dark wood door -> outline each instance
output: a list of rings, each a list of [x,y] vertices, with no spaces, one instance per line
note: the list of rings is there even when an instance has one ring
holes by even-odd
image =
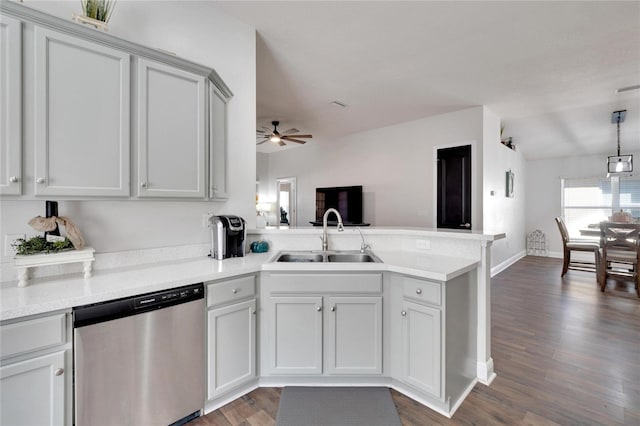
[[[437,154],[437,227],[453,229],[471,229],[471,145],[450,148],[438,149]]]

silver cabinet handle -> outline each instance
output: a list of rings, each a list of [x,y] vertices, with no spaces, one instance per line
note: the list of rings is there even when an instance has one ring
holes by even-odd
[[[404,311],[401,311],[401,314],[403,317],[406,316],[406,311],[402,310]]]
[[[418,295],[422,294],[422,289],[418,288],[417,290],[416,288],[416,292]]]
[[[17,183],[18,182],[18,178],[16,176],[12,176],[9,178],[9,182],[13,183]]]
[[[232,293],[235,294],[237,294],[238,290],[234,288],[233,290],[232,288]]]
[[[139,185],[143,188],[147,188],[147,182],[143,182]]]
[[[45,179],[43,178],[37,178],[36,181],[36,183],[41,184],[45,183]]]
[[[334,312],[335,312],[336,308],[335,305],[331,307],[331,311]]]
[[[321,306],[317,306],[316,309],[316,311],[320,312],[322,311],[322,307]]]
[[[55,376],[60,376],[64,373],[64,369],[63,368],[59,368],[55,370],[54,373]]]

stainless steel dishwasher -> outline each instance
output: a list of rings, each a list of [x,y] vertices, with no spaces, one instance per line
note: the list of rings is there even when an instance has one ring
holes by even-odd
[[[74,372],[75,424],[79,426],[96,425],[179,425],[199,416],[204,405],[205,383],[204,323],[205,319],[204,287],[201,283],[154,293],[74,308],[73,313],[74,335]]]

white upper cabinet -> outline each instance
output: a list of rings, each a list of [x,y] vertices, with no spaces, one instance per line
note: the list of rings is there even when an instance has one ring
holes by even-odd
[[[206,97],[205,77],[200,75],[145,59],[138,60],[138,196],[143,197],[205,198],[205,161]]]
[[[7,195],[21,195],[22,171],[21,167],[22,161],[21,151],[22,145],[22,70],[21,21],[5,16],[0,16],[0,194]]]
[[[122,51],[72,36],[36,26],[34,30],[35,46],[35,77],[34,96],[35,118],[35,195],[84,196],[129,196],[130,114],[130,55]]]
[[[211,84],[209,86],[209,99],[210,113],[209,122],[210,144],[210,181],[209,185],[210,189],[209,197],[213,199],[228,199],[226,159],[227,137],[227,98]]]

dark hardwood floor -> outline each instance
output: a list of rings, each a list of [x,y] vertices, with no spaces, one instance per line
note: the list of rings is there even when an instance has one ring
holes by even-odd
[[[593,273],[570,270],[564,278],[560,278],[562,260],[539,257],[526,257],[492,279],[492,352],[498,376],[489,387],[478,384],[452,418],[448,419],[396,392],[392,391],[403,425],[496,425],[579,425],[640,425],[640,301],[631,282],[609,280],[605,294],[600,292]],[[280,388],[260,388],[189,424],[193,426],[210,425],[272,425],[276,416],[280,394]]]

